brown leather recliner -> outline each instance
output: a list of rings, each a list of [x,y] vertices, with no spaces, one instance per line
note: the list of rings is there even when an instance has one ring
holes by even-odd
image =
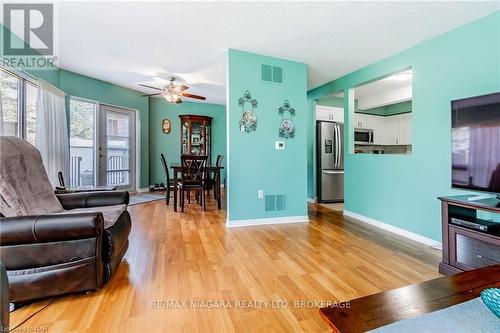
[[[0,218],[0,260],[7,269],[10,293],[10,302],[20,302],[57,295],[98,289],[106,283],[117,269],[128,248],[128,238],[131,228],[131,219],[127,209],[129,195],[127,191],[86,192],[55,195],[48,179],[38,151],[26,141],[11,137],[0,137],[0,213],[4,216]]]

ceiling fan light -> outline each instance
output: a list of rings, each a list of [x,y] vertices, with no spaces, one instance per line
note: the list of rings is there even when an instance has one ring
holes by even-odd
[[[174,100],[170,94],[165,94],[163,95],[164,97],[168,102],[173,103],[174,101]]]

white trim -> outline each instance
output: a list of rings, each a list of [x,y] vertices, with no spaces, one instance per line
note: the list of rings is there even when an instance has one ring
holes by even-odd
[[[309,222],[308,216],[289,216],[285,217],[267,218],[258,219],[236,220],[231,221],[227,221],[226,227],[230,228],[239,227],[275,224],[298,223],[302,223]]]
[[[318,201],[314,198],[307,198],[307,202],[311,203],[315,203]]]
[[[136,192],[141,193],[148,192],[150,191],[149,188],[137,188]]]
[[[343,213],[346,216],[354,219],[374,226],[399,235],[423,244],[437,249],[442,249],[442,243],[426,237],[414,233],[394,226],[359,214],[350,211],[344,210]]]

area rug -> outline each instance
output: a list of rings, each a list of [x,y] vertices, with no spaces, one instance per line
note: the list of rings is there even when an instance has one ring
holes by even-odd
[[[166,195],[162,194],[152,194],[148,193],[146,194],[134,194],[130,195],[130,198],[129,205],[133,205],[145,203],[160,200],[164,200]]]

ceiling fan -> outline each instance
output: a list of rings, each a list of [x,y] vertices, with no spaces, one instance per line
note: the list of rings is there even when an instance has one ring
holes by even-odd
[[[141,96],[152,96],[161,95],[170,103],[174,103],[178,104],[182,103],[181,97],[191,98],[195,99],[204,100],[207,98],[206,97],[185,92],[189,87],[185,85],[175,85],[173,82],[175,81],[175,77],[168,77],[170,82],[163,87],[164,88],[159,88],[143,84],[138,84],[141,86],[153,89],[159,90],[162,92],[151,94],[146,94]]]

